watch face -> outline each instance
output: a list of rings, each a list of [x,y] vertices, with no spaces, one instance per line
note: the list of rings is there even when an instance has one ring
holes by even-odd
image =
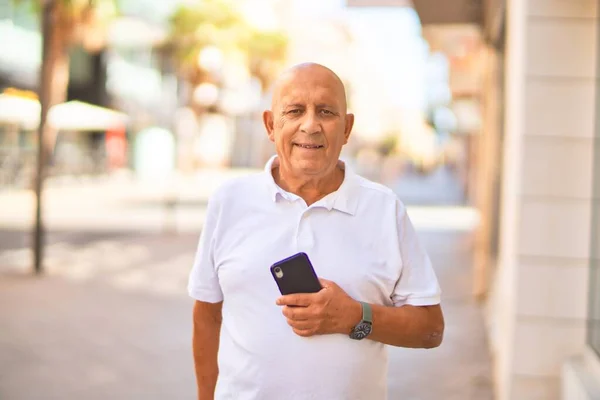
[[[363,321],[356,326],[352,332],[350,336],[352,339],[356,339],[358,340],[363,339],[368,336],[371,332],[372,327],[370,323],[366,322]]]

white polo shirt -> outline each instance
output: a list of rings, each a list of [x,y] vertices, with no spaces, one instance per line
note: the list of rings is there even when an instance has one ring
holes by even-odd
[[[300,251],[308,254],[318,276],[334,281],[354,299],[387,306],[415,305],[420,306],[440,304],[440,289],[428,256],[419,242],[404,206],[390,189],[362,178],[346,168],[344,180],[339,189],[308,207],[301,198],[278,187],[274,181],[271,170],[277,160],[274,156],[267,164],[264,172],[232,180],[221,187],[211,198],[188,288],[191,297],[204,302],[223,302],[223,316],[218,357],[219,371],[215,399],[256,400],[378,400],[387,398],[387,353],[384,345],[368,339],[357,341],[341,334],[316,336],[305,338],[295,335],[275,301],[281,295],[268,268],[274,263]]]

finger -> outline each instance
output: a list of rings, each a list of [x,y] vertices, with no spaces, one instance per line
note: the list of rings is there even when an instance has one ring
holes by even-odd
[[[286,295],[281,297],[277,299],[277,305],[295,306],[306,307],[314,302],[314,294],[293,294],[291,295]]]
[[[301,330],[303,331],[310,330],[315,328],[314,323],[315,322],[309,321],[300,321],[288,319],[287,320],[288,325],[297,330]]]
[[[304,320],[308,319],[309,312],[308,314],[307,309],[307,307],[297,307],[283,306],[282,312],[285,317],[294,320]]]
[[[295,329],[294,327],[293,331],[298,335],[304,337],[309,337],[314,336],[316,332],[314,330],[310,329],[305,330]]]

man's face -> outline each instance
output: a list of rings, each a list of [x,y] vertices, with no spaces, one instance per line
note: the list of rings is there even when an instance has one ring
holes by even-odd
[[[288,77],[281,82],[274,94],[272,111],[265,112],[264,120],[270,140],[274,142],[281,165],[296,175],[315,177],[325,176],[335,168],[343,145],[347,143],[352,127],[354,119],[352,114],[346,114],[346,104],[343,86],[330,71],[318,66],[312,66],[291,72]]]

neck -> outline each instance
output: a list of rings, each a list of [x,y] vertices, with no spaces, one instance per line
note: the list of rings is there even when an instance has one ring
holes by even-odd
[[[273,168],[273,176],[276,183],[283,189],[299,196],[305,201],[307,205],[311,205],[339,188],[344,179],[344,170],[337,164],[333,170],[324,176],[314,177],[299,176],[294,174],[290,171],[285,170],[281,165]]]

